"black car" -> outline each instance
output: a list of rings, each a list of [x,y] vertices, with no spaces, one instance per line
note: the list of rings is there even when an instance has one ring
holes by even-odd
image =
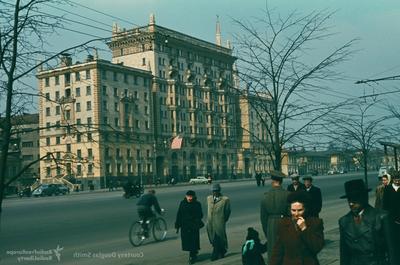
[[[32,195],[36,197],[43,196],[47,196],[58,195],[62,193],[59,189],[56,184],[42,184],[32,192]]]
[[[65,195],[70,193],[70,189],[65,185],[61,184],[53,184],[58,188],[59,194]]]

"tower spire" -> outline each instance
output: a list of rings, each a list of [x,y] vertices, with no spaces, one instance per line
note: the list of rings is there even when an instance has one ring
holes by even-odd
[[[222,41],[221,40],[221,31],[219,19],[219,15],[217,15],[216,28],[216,44],[220,46],[221,46]]]

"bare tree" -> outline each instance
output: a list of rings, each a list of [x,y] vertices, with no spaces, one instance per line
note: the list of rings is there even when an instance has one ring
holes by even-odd
[[[25,82],[26,78],[33,77],[37,68],[52,62],[62,54],[68,51],[73,51],[77,49],[86,49],[88,44],[94,41],[103,40],[107,40],[105,38],[93,39],[81,44],[52,53],[46,51],[46,38],[50,35],[56,33],[58,29],[63,28],[63,17],[43,12],[44,5],[49,4],[59,4],[64,2],[57,0],[17,0],[13,3],[9,1],[0,1],[1,8],[0,12],[0,95],[4,110],[0,124],[1,137],[0,144],[0,215],[2,208],[2,203],[6,187],[20,176],[32,164],[46,157],[39,158],[23,168],[13,176],[8,176],[7,169],[7,164],[11,139],[16,131],[12,132],[12,118],[24,111],[28,102],[33,103],[32,97],[37,97],[41,96],[38,92],[27,88],[29,87]]]
[[[327,55],[319,56],[317,51],[312,55],[313,48],[323,44],[332,35],[327,24],[333,14],[324,12],[314,12],[303,16],[293,13],[284,18],[279,16],[275,19],[272,11],[267,8],[265,12],[265,17],[257,19],[252,23],[248,21],[234,20],[241,30],[241,33],[235,36],[235,48],[237,52],[240,80],[246,84],[248,93],[271,98],[262,104],[258,100],[255,110],[267,129],[268,139],[264,143],[269,153],[269,157],[273,162],[274,169],[281,170],[282,150],[284,146],[307,134],[307,129],[321,118],[341,105],[321,101],[326,97],[327,82],[336,80],[342,76],[336,69],[338,65],[348,59],[354,51],[353,47],[355,40],[351,40],[337,48],[333,48]]]
[[[355,102],[353,107],[343,112],[335,112],[324,120],[328,122],[325,124],[326,134],[329,138],[337,142],[342,143],[348,147],[348,148],[356,151],[356,158],[361,166],[364,170],[364,177],[366,185],[368,186],[368,180],[367,176],[368,172],[368,163],[370,156],[371,150],[378,147],[378,141],[382,140],[387,134],[384,123],[390,117],[386,116],[379,116],[369,114],[374,112],[374,108],[378,104],[376,101],[368,102]]]

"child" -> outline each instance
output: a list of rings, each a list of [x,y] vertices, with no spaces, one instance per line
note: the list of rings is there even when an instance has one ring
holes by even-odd
[[[246,242],[243,244],[242,249],[242,264],[245,265],[265,265],[264,259],[263,258],[262,253],[265,253],[267,250],[267,243],[263,244],[261,244],[259,237],[259,233],[254,229],[251,227],[248,228],[248,233],[246,238]]]

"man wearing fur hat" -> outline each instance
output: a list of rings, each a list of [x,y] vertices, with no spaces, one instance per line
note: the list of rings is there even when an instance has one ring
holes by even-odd
[[[220,184],[212,184],[212,192],[213,194],[207,197],[208,212],[207,221],[207,231],[209,240],[213,247],[213,251],[212,255],[211,260],[216,260],[224,257],[227,251],[228,245],[226,231],[226,223],[228,220],[231,212],[230,205],[230,201],[228,197],[222,195],[221,190]]]
[[[345,195],[340,197],[347,199],[350,210],[347,214],[339,219],[340,243],[340,265],[376,265],[385,264],[398,265],[393,259],[393,246],[390,240],[390,230],[387,213],[385,211],[373,208],[368,202],[368,192],[372,189],[366,189],[363,179],[349,180],[344,184],[345,190]]]
[[[264,197],[261,202],[260,211],[260,216],[263,230],[268,243],[267,247],[268,249],[267,253],[268,255],[268,263],[269,265],[272,254],[272,252],[276,239],[279,222],[282,218],[288,214],[288,205],[287,198],[290,192],[284,189],[283,189],[282,185],[284,174],[280,172],[276,171],[271,171],[271,184],[272,188],[264,194]]]

